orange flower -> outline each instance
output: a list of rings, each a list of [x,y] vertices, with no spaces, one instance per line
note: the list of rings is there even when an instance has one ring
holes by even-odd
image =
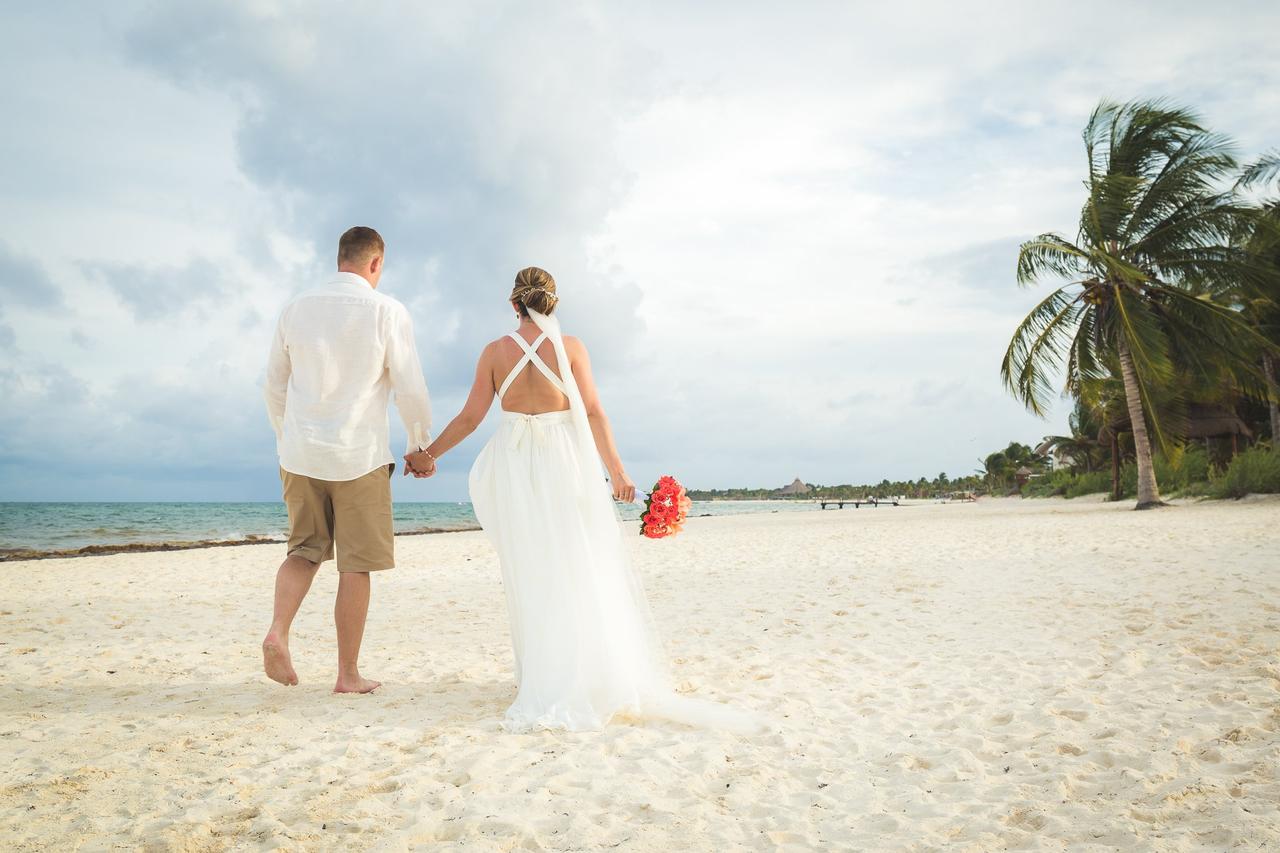
[[[664,538],[667,534],[667,530],[664,525],[650,523],[644,526],[643,535],[649,538]]]

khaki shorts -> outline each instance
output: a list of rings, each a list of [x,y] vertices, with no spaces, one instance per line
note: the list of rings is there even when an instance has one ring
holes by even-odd
[[[380,467],[351,481],[326,481],[280,470],[289,521],[288,554],[316,563],[333,559],[336,541],[337,567],[340,572],[368,572],[394,568],[394,546],[390,479],[395,465]]]

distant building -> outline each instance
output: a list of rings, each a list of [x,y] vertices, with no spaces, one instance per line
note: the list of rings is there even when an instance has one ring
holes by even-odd
[[[797,477],[791,484],[777,491],[779,495],[798,495],[807,494],[811,491],[810,487]]]

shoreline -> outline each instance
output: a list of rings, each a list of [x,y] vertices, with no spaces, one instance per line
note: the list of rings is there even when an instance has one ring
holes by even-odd
[[[93,544],[76,548],[60,549],[12,548],[0,549],[0,563],[105,556],[123,554],[184,551],[268,544],[283,544],[288,540],[282,536],[251,534],[237,539],[178,540]],[[1061,496],[980,496],[977,502],[1014,501],[1060,502],[1079,504],[1115,504],[1104,491],[1068,498]],[[1280,495],[1248,495],[1242,498],[1176,497],[1166,500],[1171,507],[1209,503],[1226,505],[1273,501],[1280,502]],[[405,537],[481,531],[479,524],[455,527],[428,527],[394,532],[395,537]],[[952,504],[957,501],[930,499],[909,499],[899,505],[904,507]],[[757,503],[797,503],[793,500],[741,499],[723,499],[715,502]],[[691,514],[689,518],[732,517],[701,513]],[[744,513],[750,515],[777,513],[776,510],[763,510],[759,513]],[[1133,500],[1125,497],[1120,503]]]
[[[264,544],[282,544],[287,541],[287,533],[236,535],[226,538],[161,539],[108,542],[94,542],[76,547],[28,547],[16,546],[0,547],[0,563],[115,555],[120,554],[181,551]],[[474,522],[461,522],[457,525],[445,527],[431,525],[395,531],[394,536],[415,536],[459,532],[478,531],[482,528]],[[776,507],[761,506],[758,511],[743,514],[766,514],[779,512]],[[689,517],[717,517],[715,512],[697,512],[693,511]],[[785,501],[725,501],[736,503],[794,503]],[[630,524],[635,520],[623,517],[623,523]]]
[[[281,537],[250,535],[240,539],[121,543],[88,545],[77,549],[7,549],[0,552],[0,563],[8,562],[87,557],[132,553],[166,552],[270,544],[284,544],[287,540]],[[395,532],[394,536],[413,536],[476,531],[482,529],[477,525],[452,528],[426,528]]]

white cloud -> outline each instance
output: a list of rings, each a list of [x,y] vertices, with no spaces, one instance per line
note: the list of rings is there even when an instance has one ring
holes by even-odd
[[[272,497],[278,488],[256,386],[271,323],[281,302],[330,266],[335,235],[356,222],[378,226],[390,243],[386,289],[410,305],[441,420],[461,403],[479,345],[505,331],[510,274],[530,262],[552,269],[562,284],[566,325],[591,344],[624,452],[638,480],[667,469],[700,486],[860,480],[965,472],[989,449],[1060,429],[1027,416],[1000,388],[996,367],[1013,326],[1038,295],[1013,286],[1015,245],[1043,229],[1072,232],[1081,199],[1081,125],[1098,98],[1167,95],[1196,107],[1253,153],[1280,140],[1280,63],[1272,47],[1280,16],[1269,4],[1084,4],[1068,15],[1033,4],[619,4],[353,6],[339,3],[136,3],[85,5],[75,17],[34,6],[2,12],[9,37],[0,102],[13,124],[1,140],[6,251],[0,258],[0,374],[8,407],[0,422],[0,497]],[[401,498],[465,498],[463,472],[481,437],[464,444],[432,485],[402,484]],[[98,439],[90,451],[77,440],[90,428]]]

